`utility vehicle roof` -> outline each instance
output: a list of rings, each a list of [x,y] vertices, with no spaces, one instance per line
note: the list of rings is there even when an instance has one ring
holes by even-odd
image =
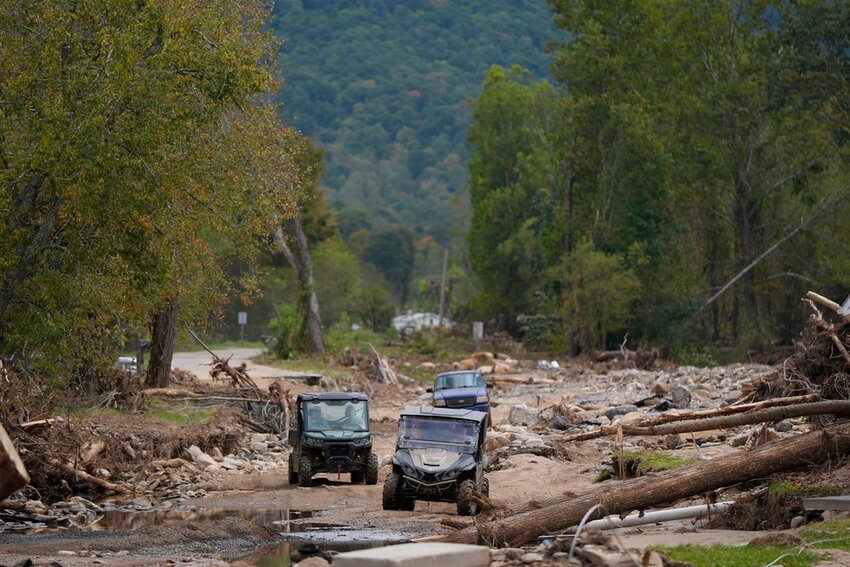
[[[297,398],[298,402],[307,401],[341,400],[362,401],[368,401],[368,397],[366,394],[358,392],[335,392],[313,393],[301,393]]]
[[[478,422],[483,422],[486,418],[486,413],[478,411],[463,409],[455,409],[428,407],[407,407],[399,414],[403,417],[430,417]]]

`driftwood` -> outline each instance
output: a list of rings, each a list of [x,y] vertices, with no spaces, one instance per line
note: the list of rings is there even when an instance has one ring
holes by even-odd
[[[51,459],[50,464],[73,476],[77,479],[88,483],[108,491],[120,493],[127,493],[132,491],[126,485],[114,483],[105,480],[91,475],[84,471],[79,469],[68,463],[62,463],[55,459]]]
[[[729,410],[733,408],[723,408],[709,412],[695,412],[691,414],[680,414],[677,420],[667,419],[663,422],[657,423],[653,421],[632,425],[622,426],[622,433],[628,435],[663,435],[705,431],[728,428],[759,423],[775,422],[794,417],[821,415],[834,415],[845,416],[850,415],[850,400],[827,400],[808,403],[803,403],[774,407],[766,407],[742,413],[723,414],[723,410]],[[583,441],[617,434],[620,426],[603,426],[598,430],[557,438],[560,443]],[[749,407],[760,406],[764,404],[750,404]],[[808,396],[802,396],[797,399],[808,398]]]
[[[2,425],[0,423],[0,501],[17,490],[27,485],[30,479],[25,467],[22,462],[15,448]]]
[[[714,409],[679,413],[669,413],[647,420],[642,421],[634,425],[645,426],[658,425],[675,421],[682,421],[707,418],[717,416],[748,412],[752,410],[760,409],[768,407],[776,407],[820,401],[820,397],[815,394],[780,398],[738,405],[732,405]]]
[[[600,505],[590,517],[597,518],[611,514],[620,514],[668,503],[753,479],[765,477],[775,473],[813,464],[828,458],[850,454],[850,424],[844,423],[818,431],[771,443],[751,451],[743,451],[679,469],[603,486],[578,497],[565,497],[539,509],[509,516],[460,530],[444,537],[443,541],[449,542],[518,547],[544,534],[559,532],[578,524],[591,508]]]
[[[226,359],[221,358],[215,353],[201,340],[199,336],[195,333],[187,326],[187,330],[191,335],[213,358],[213,365],[210,371],[210,375],[215,379],[218,375],[223,374],[230,377],[236,387],[249,388],[259,392],[260,390],[256,383],[246,374],[244,366],[235,369],[229,365],[230,356]]]

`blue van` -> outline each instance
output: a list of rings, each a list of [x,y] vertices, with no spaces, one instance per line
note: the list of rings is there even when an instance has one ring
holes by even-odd
[[[437,374],[433,388],[425,390],[433,394],[432,406],[437,407],[444,407],[456,409],[468,409],[487,413],[487,424],[490,424],[490,401],[487,389],[492,387],[493,383],[486,383],[480,371],[460,371],[446,372]]]

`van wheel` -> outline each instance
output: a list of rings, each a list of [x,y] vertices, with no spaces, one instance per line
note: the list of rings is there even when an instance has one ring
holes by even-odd
[[[294,454],[290,453],[288,460],[288,484],[295,485],[293,484],[298,484],[298,472],[294,463]]]
[[[478,511],[476,502],[474,500],[475,486],[473,480],[467,479],[460,482],[457,495],[457,514],[463,516],[472,516],[476,515]]]
[[[299,486],[304,487],[310,487],[312,484],[311,478],[312,474],[312,469],[310,459],[305,457],[301,457],[298,478],[298,482]]]
[[[370,452],[367,459],[367,465],[365,475],[365,483],[368,485],[376,485],[378,480],[378,470],[379,466],[378,459],[376,453]]]
[[[386,478],[384,483],[382,497],[382,506],[384,510],[398,510],[400,507],[399,496],[401,479],[400,475],[392,471]]]

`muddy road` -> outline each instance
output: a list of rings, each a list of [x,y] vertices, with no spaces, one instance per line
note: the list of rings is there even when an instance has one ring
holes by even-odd
[[[84,529],[9,531],[0,532],[0,565],[12,565],[29,558],[46,564],[54,559],[64,566],[99,565],[226,565],[239,562],[243,565],[284,565],[309,543],[321,551],[342,551],[452,532],[441,520],[469,521],[457,516],[454,504],[417,502],[414,512],[384,511],[381,507],[382,485],[395,444],[397,415],[404,406],[428,404],[422,388],[375,385],[368,388],[375,451],[382,463],[377,486],[351,485],[347,475],[319,475],[310,489],[287,485],[285,458],[277,469],[218,475],[197,485],[200,496],[162,499],[155,493],[133,495],[146,504],[140,509],[118,499],[105,505],[107,512],[96,523]],[[609,466],[614,441],[606,438],[572,444],[550,459],[530,450],[541,445],[540,431],[516,423],[512,410],[516,406],[534,413],[559,405],[572,407],[587,424],[609,423],[612,410],[648,397],[654,390],[685,386],[692,396],[691,409],[717,406],[736,395],[736,384],[771,370],[763,366],[737,366],[724,369],[617,370],[565,364],[555,372],[528,368],[512,373],[513,383],[502,383],[492,391],[494,427],[489,437],[506,440],[500,445],[517,449],[488,474],[491,499],[496,509],[511,509],[562,495],[580,494],[590,489]],[[626,544],[641,548],[660,543],[747,542],[753,533],[695,531],[689,522],[621,534]],[[689,439],[675,452],[684,459],[703,460],[735,450],[721,435],[710,439]],[[175,355],[175,365],[205,377],[203,355]],[[279,370],[247,362],[250,375],[270,381],[287,375]],[[293,394],[314,389],[292,374],[284,379]]]

